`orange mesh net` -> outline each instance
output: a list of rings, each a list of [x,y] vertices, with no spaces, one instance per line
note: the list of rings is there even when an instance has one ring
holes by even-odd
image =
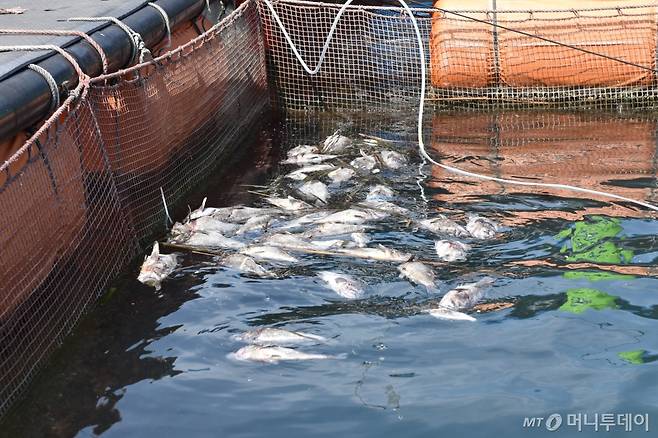
[[[67,102],[62,115],[47,121],[41,135],[31,139],[0,168],[0,283],[3,287],[0,291],[0,415],[4,412],[44,359],[120,271],[141,252],[146,242],[165,229],[165,215],[160,191],[161,187],[170,206],[175,206],[185,193],[209,172],[223,154],[230,154],[268,104],[264,51],[256,6],[248,1],[213,28],[184,45],[150,62],[122,72],[92,79],[80,100]]]

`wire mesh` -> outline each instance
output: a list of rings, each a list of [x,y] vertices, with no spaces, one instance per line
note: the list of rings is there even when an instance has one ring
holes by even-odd
[[[0,415],[6,411],[47,356],[122,269],[144,250],[144,245],[165,228],[161,188],[169,205],[173,206],[216,165],[223,155],[231,153],[268,104],[263,41],[255,3],[246,2],[216,26],[184,45],[148,63],[114,74],[94,78],[81,99],[67,109],[64,115],[48,120],[46,133],[31,141],[0,168],[0,285]]]
[[[581,9],[533,10],[493,10],[489,1],[436,0],[433,8],[413,8],[422,35],[431,84],[428,88],[428,102],[439,108],[619,108],[655,108],[658,95],[656,72],[657,5],[645,5],[619,0],[614,6],[588,7],[598,3],[586,2]],[[342,17],[330,45],[325,65],[316,76],[308,76],[299,65],[278,27],[261,0],[259,4],[266,38],[270,82],[278,105],[290,109],[330,109],[343,108],[369,111],[412,106],[417,103],[420,84],[420,71],[418,47],[411,20],[402,8],[377,6],[349,6]],[[316,62],[332,22],[341,5],[300,0],[279,0],[273,5],[304,58],[312,65]],[[463,10],[464,5],[479,5],[479,9]]]

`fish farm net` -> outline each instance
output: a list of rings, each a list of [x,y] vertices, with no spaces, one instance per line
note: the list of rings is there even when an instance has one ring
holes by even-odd
[[[171,41],[189,41],[152,60],[122,71],[81,81],[81,88],[44,125],[0,166],[0,344],[0,416],[7,410],[45,359],[122,270],[166,230],[164,199],[172,209],[183,202],[185,195],[243,143],[264,112],[272,107],[286,111],[416,111],[422,77],[416,36],[412,22],[401,7],[349,6],[338,22],[319,73],[311,77],[301,68],[264,0],[248,0],[199,37],[193,24],[176,30]],[[453,13],[451,2],[439,0],[433,8],[413,8],[422,36],[428,70],[428,103],[436,108],[547,108],[597,107],[654,108],[656,99],[657,7],[632,5],[576,10],[509,11],[484,8]],[[315,66],[340,5],[294,1],[274,1],[273,6],[307,64]]]

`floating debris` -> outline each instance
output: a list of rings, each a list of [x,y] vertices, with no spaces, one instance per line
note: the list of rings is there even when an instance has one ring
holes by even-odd
[[[177,265],[177,256],[174,254],[165,255],[160,253],[159,248],[159,243],[156,241],[153,246],[152,253],[148,256],[145,259],[140,270],[137,280],[146,285],[153,287],[157,290],[160,290],[162,281],[166,278],[173,272]]]

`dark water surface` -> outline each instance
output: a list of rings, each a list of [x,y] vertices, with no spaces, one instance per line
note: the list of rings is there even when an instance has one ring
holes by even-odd
[[[418,311],[431,298],[426,290],[399,279],[395,264],[305,255],[296,272],[278,280],[248,278],[222,268],[210,257],[187,254],[183,259],[184,267],[157,292],[135,281],[139,266],[134,266],[81,324],[2,424],[0,435],[10,437],[90,437],[266,437],[349,436],[386,437],[599,436],[592,425],[567,425],[569,414],[615,414],[611,437],[626,434],[616,414],[649,414],[650,432],[635,423],[632,430],[639,436],[652,436],[658,428],[658,248],[656,215],[622,203],[611,203],[564,191],[556,193],[464,179],[424,165],[420,181],[412,115],[390,119],[356,118],[291,119],[279,126],[266,126],[248,155],[226,173],[212,176],[206,187],[188,198],[194,208],[206,194],[211,206],[260,203],[252,185],[268,185],[281,173],[294,169],[277,165],[287,149],[302,143],[317,143],[338,128],[357,139],[359,132],[397,141],[384,146],[407,153],[411,163],[404,171],[379,173],[398,194],[395,202],[421,217],[443,212],[461,220],[472,211],[500,221],[504,230],[497,239],[476,242],[468,261],[436,269],[442,282],[438,296],[458,284],[489,275],[497,278],[485,301],[512,307],[474,315],[478,322],[441,321]],[[426,122],[426,142],[433,155],[468,170],[510,178],[523,176],[605,190],[656,203],[656,119],[559,113],[441,114]],[[236,362],[226,356],[242,346],[232,335],[262,325],[305,331],[334,339],[330,344],[307,347],[309,351],[347,357],[337,360],[271,364]],[[374,242],[410,251],[425,259],[435,259],[432,236],[395,221],[379,226]],[[323,286],[313,272],[328,269],[352,273],[372,286],[367,299],[347,302]],[[543,427],[523,427],[525,417],[546,417],[557,412],[564,420],[557,433]],[[358,201],[374,180],[355,182],[345,188]]]

